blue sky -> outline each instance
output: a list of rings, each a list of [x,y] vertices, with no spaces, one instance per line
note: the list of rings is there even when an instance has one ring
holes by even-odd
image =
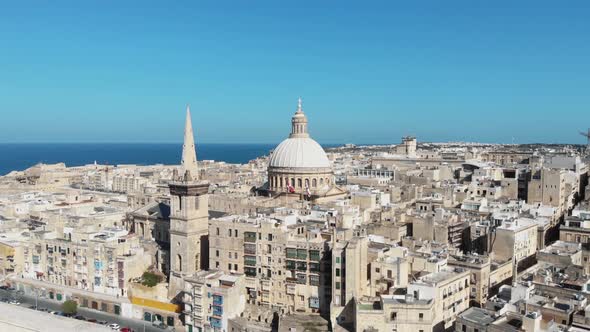
[[[185,105],[190,102],[197,142],[278,142],[288,134],[298,95],[303,97],[312,136],[322,143],[396,143],[403,134],[417,135],[420,141],[463,140],[493,142],[585,142],[577,132],[590,126],[590,1],[438,1],[212,1],[208,2],[90,1],[5,1],[0,7],[0,142],[179,142],[182,138]]]

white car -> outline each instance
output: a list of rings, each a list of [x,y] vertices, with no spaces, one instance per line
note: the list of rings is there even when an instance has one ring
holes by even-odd
[[[21,303],[19,301],[13,300],[8,303],[15,305],[20,305]]]
[[[118,330],[120,329],[120,325],[115,323],[113,323],[108,326],[113,330],[119,331]]]

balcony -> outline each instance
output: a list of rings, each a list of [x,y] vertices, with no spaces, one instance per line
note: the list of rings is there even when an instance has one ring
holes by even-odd
[[[256,266],[257,261],[256,256],[244,256],[244,265],[249,266]]]
[[[256,241],[256,233],[254,232],[244,232],[244,241],[250,243],[255,243]]]
[[[220,306],[213,306],[213,308],[212,312],[213,316],[222,317],[223,315],[223,308]]]
[[[219,306],[223,305],[223,297],[220,295],[213,295],[213,305],[215,306]]]

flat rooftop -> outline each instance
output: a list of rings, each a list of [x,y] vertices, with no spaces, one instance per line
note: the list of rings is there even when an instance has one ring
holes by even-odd
[[[491,314],[486,310],[480,308],[472,307],[460,314],[460,316],[462,319],[481,325],[486,326],[490,324],[495,321],[495,319],[492,314]]]

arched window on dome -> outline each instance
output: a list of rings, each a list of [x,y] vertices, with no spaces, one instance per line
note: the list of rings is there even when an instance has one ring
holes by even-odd
[[[305,187],[308,188],[310,187],[309,179],[307,177],[305,180]]]
[[[290,181],[291,186],[295,187],[295,178],[291,178],[291,183]]]
[[[320,178],[320,185],[321,187],[324,183],[324,179],[322,178]]]
[[[313,178],[315,179],[312,179],[312,187],[315,188],[317,187],[317,179]]]
[[[283,179],[281,176],[280,181],[280,186],[282,189],[283,185]]]
[[[298,188],[302,188],[302,179],[300,178],[297,179]]]

